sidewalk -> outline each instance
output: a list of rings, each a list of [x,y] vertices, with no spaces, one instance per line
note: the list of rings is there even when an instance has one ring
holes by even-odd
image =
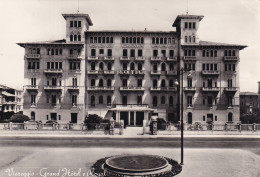
[[[179,137],[181,136],[179,131],[175,131],[170,134],[171,135],[162,134],[154,135],[145,134],[145,135],[138,134],[134,135],[135,134],[112,135],[100,133],[100,134],[96,133],[96,132],[92,134],[90,132],[82,131],[56,131],[58,130],[53,131],[49,130],[49,131],[27,130],[1,130],[0,133],[0,137],[10,137],[14,136],[19,137],[85,137],[106,138],[166,138]],[[216,132],[208,131],[184,131],[184,137],[223,137],[242,138],[240,137],[247,138],[260,138],[260,132],[237,132],[214,131]]]

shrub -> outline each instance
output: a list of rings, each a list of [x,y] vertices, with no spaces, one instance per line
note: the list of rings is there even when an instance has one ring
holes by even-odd
[[[162,118],[157,118],[157,130],[165,130],[166,128],[166,121]],[[153,125],[151,124],[153,124],[151,120],[149,127],[150,127],[150,131],[153,132]]]
[[[46,124],[53,124],[58,122],[54,120],[48,120],[47,122],[46,120]]]
[[[12,115],[9,121],[9,122],[18,123],[24,123],[25,121],[29,121],[30,120],[28,116],[21,114],[15,114],[13,115]]]
[[[87,116],[84,122],[87,126],[88,129],[95,129],[95,127],[98,123],[98,126],[102,121],[102,117],[99,116],[95,114],[89,114],[88,117]]]

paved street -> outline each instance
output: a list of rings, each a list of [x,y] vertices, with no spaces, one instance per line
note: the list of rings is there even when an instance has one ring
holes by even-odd
[[[142,138],[111,138],[99,137],[100,138],[89,137],[0,137],[0,176],[18,176],[18,174],[27,174],[27,177],[42,176],[54,176],[55,174],[59,176],[70,176],[78,174],[81,176],[91,176],[88,172],[92,164],[97,160],[103,157],[122,154],[154,154],[169,157],[174,159],[180,162],[180,140],[178,137]],[[184,163],[183,170],[178,176],[182,177],[186,176],[203,177],[220,177],[218,176],[227,177],[233,176],[240,177],[259,177],[260,171],[260,138],[218,137],[185,137]]]

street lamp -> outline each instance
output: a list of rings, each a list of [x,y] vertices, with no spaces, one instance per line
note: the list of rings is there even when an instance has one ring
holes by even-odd
[[[181,92],[180,100],[181,100],[180,102],[181,106],[180,110],[181,108],[181,120],[180,118],[181,123],[180,121],[181,127],[181,163],[179,164],[184,165],[183,158],[184,151],[183,150],[183,74],[189,72],[188,76],[191,76],[191,74],[189,70],[184,70],[184,68],[181,68],[180,71],[179,75],[181,76],[181,87],[179,83],[180,81],[180,77],[178,82],[178,80],[175,81],[175,83],[177,86],[178,84]]]

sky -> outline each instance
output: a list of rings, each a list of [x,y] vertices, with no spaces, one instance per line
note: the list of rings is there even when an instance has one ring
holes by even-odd
[[[22,88],[24,84],[24,49],[16,44],[20,42],[32,42],[63,39],[65,38],[65,21],[61,14],[64,13],[76,13],[79,6],[79,12],[89,14],[93,24],[89,30],[143,30],[147,27],[147,30],[174,31],[172,25],[177,15],[186,14],[187,8],[190,15],[205,15],[199,26],[198,33],[200,40],[225,43],[247,45],[248,47],[240,51],[240,61],[239,65],[240,71],[239,75],[240,81],[240,91],[245,91],[258,92],[258,86],[257,82],[260,81],[260,0],[0,0],[0,17],[1,21],[0,34],[0,84],[5,84],[12,87],[18,88]]]

